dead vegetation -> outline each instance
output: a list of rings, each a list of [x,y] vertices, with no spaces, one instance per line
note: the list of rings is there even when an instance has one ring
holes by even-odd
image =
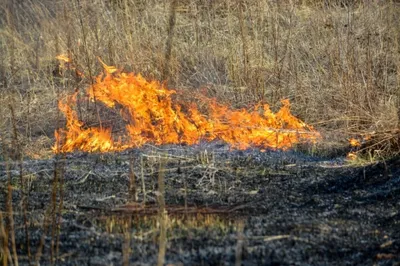
[[[116,65],[127,71],[141,72],[147,78],[160,80],[167,79],[169,87],[191,90],[202,90],[235,107],[245,107],[257,101],[268,102],[274,109],[282,98],[290,98],[295,115],[323,132],[329,141],[346,142],[346,138],[369,134],[378,142],[368,151],[386,156],[398,154],[399,92],[399,18],[400,6],[394,1],[338,1],[328,4],[323,1],[292,1],[288,2],[261,0],[177,1],[166,2],[130,0],[106,1],[101,0],[93,1],[81,0],[62,2],[30,0],[21,2],[7,0],[0,5],[0,45],[2,52],[0,56],[0,127],[5,150],[12,146],[12,122],[9,105],[13,105],[20,144],[24,156],[41,157],[50,155],[54,129],[63,126],[55,104],[60,95],[84,88],[93,82],[92,77],[101,72],[101,66],[95,57],[99,56],[110,65]],[[55,56],[62,53],[69,55],[87,78],[79,78],[73,70],[60,71]],[[90,102],[82,104],[83,111],[89,112],[95,108]],[[170,21],[172,10],[175,17]]]
[[[214,155],[217,145],[194,157],[195,165],[185,166],[191,160],[190,156],[177,157],[174,167],[166,167],[167,159],[156,156],[129,156],[129,167],[117,156],[111,155],[112,166],[107,165],[102,154],[95,160],[86,160],[87,166],[82,166],[80,158],[75,161],[56,156],[50,161],[23,160],[51,157],[55,129],[63,127],[65,122],[57,107],[57,99],[78,90],[77,115],[89,125],[115,126],[113,111],[85,99],[84,91],[103,68],[98,59],[127,71],[141,73],[147,78],[166,82],[169,88],[180,88],[183,102],[197,90],[235,108],[246,108],[259,101],[270,104],[274,112],[280,105],[280,100],[288,98],[292,104],[292,113],[319,130],[325,139],[315,147],[295,147],[310,154],[343,154],[349,138],[356,138],[360,145],[354,149],[372,160],[399,155],[400,73],[400,4],[395,1],[308,0],[290,1],[252,0],[218,0],[214,1],[174,0],[169,1],[141,0],[75,0],[71,1],[29,0],[21,1],[5,0],[0,3],[0,162],[0,181],[6,188],[0,196],[2,207],[0,214],[0,252],[3,265],[18,265],[19,260],[38,264],[48,256],[50,265],[71,257],[67,238],[79,228],[83,231],[82,239],[91,234],[75,210],[77,203],[93,200],[93,189],[97,189],[94,207],[110,204],[113,213],[158,214],[158,228],[151,230],[152,241],[158,240],[158,265],[164,264],[171,223],[167,214],[250,212],[270,216],[252,228],[271,220],[275,224],[297,212],[303,215],[286,228],[272,227],[265,236],[246,237],[246,225],[252,221],[238,221],[237,237],[234,241],[236,262],[241,261],[246,245],[253,243],[255,247],[249,254],[257,254],[258,241],[282,241],[284,251],[294,247],[292,241],[303,240],[302,224],[313,224],[306,216],[317,210],[317,219],[333,239],[342,239],[341,245],[330,248],[329,258],[343,258],[340,250],[344,245],[355,254],[363,251],[366,257],[357,261],[372,261],[357,237],[379,249],[371,253],[375,260],[398,260],[398,233],[395,229],[398,215],[398,167],[381,163],[380,167],[346,169],[345,175],[338,170],[326,175],[324,166],[318,167],[315,176],[306,165],[294,164],[282,154],[269,155],[253,151],[238,152],[239,163],[218,166],[228,154],[227,148],[215,162]],[[130,260],[145,257],[132,243],[132,217],[128,217],[115,227],[123,233],[123,246],[117,236],[118,249],[122,246],[123,264],[129,265]],[[337,212],[345,218],[359,215],[362,223],[351,227],[349,239],[348,226],[337,224]],[[328,238],[312,235],[317,258],[331,243]],[[64,53],[74,61],[61,67],[55,57]],[[372,221],[368,210],[357,205],[371,204],[376,219]],[[373,239],[370,233],[384,223],[384,231]],[[267,156],[282,156],[274,169]],[[97,252],[90,242],[85,250],[77,248],[78,252]],[[110,218],[106,231],[113,234],[114,218]],[[207,206],[217,201],[224,203],[216,209]],[[37,162],[44,165],[38,170],[29,164]],[[269,236],[278,229],[283,230],[279,236]],[[90,225],[93,214],[84,213]],[[380,199],[390,207],[381,209]],[[95,243],[104,243],[104,238],[96,238]],[[107,118],[99,121],[99,111]],[[358,233],[368,227],[368,233]],[[18,257],[22,249],[26,256]],[[295,256],[288,261],[299,261]],[[72,223],[65,227],[66,220]]]

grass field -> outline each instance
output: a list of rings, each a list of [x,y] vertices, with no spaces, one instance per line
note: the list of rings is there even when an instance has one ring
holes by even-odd
[[[57,109],[57,101],[62,95],[86,88],[102,70],[97,57],[101,57],[107,64],[142,74],[147,78],[167,82],[168,87],[190,91],[203,91],[234,108],[245,107],[259,101],[269,103],[274,111],[279,107],[281,99],[290,98],[294,115],[314,126],[326,137],[325,142],[347,142],[347,138],[368,134],[374,138],[372,149],[387,155],[398,153],[399,89],[400,27],[399,23],[400,5],[394,1],[338,1],[325,4],[321,1],[232,1],[228,0],[208,1],[177,0],[168,2],[123,0],[97,1],[40,1],[30,0],[18,2],[9,0],[2,3],[0,11],[0,91],[0,130],[4,150],[15,145],[15,134],[18,134],[18,143],[24,156],[33,157],[47,156],[54,139],[54,129],[63,126],[62,118]],[[73,69],[60,70],[55,57],[60,54],[68,55],[86,78],[79,78]],[[94,108],[88,102],[84,108]]]
[[[313,264],[386,265],[399,262],[399,168],[400,68],[400,5],[399,1],[303,0],[173,0],[167,1],[145,0],[2,0],[0,4],[0,186],[0,259],[3,265],[42,264],[74,265],[78,263],[102,265],[139,263],[179,265],[208,264]],[[210,113],[201,113],[214,98],[221,105],[217,112],[246,112],[261,116],[257,103],[268,104],[274,113],[281,109],[284,98],[290,101],[292,114],[312,127],[304,128],[318,131],[322,137],[317,143],[295,146],[293,151],[272,151],[261,147],[239,151],[220,143],[222,137],[191,145],[147,145],[110,154],[65,153],[55,154],[55,131],[66,127],[67,120],[58,107],[58,101],[75,92],[78,99],[74,107],[81,131],[94,128],[112,128],[113,132],[132,119],[135,111],[125,106],[112,109],[99,101],[91,101],[84,93],[96,83],[96,77],[104,71],[104,63],[120,70],[112,77],[116,80],[126,73],[139,73],[158,86],[154,91],[161,91],[160,84],[180,92],[173,96],[180,101],[174,107],[187,113],[191,103],[196,102],[202,124]],[[164,95],[152,97],[163,106],[169,99],[169,90],[163,90]],[[163,123],[149,112],[150,128]],[[235,126],[245,124],[245,134],[254,127],[236,118]],[[188,122],[194,131],[200,131],[202,125]],[[149,138],[151,133],[140,131],[138,137]],[[353,159],[352,164],[344,157],[349,150]],[[295,137],[304,134],[296,129],[291,131]],[[180,117],[173,115],[173,130]],[[349,140],[360,146],[351,150]]]

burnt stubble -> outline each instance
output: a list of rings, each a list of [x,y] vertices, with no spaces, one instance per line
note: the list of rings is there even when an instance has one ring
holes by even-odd
[[[395,265],[400,264],[400,228],[399,221],[400,177],[399,162],[395,160],[363,166],[352,166],[345,163],[343,159],[323,159],[290,151],[230,151],[226,146],[206,144],[191,147],[167,146],[157,148],[149,146],[142,149],[110,154],[71,154],[57,160],[64,162],[63,205],[60,218],[57,255],[51,247],[54,240],[50,234],[45,235],[40,265],[49,265],[55,263],[59,265],[74,265],[81,263],[92,265],[144,265],[155,265],[164,256],[164,263],[178,265]],[[29,190],[28,225],[31,246],[30,251],[35,255],[43,235],[44,219],[52,201],[51,189],[53,180],[54,160],[24,161],[23,166]],[[18,184],[18,164],[10,170],[14,182],[13,199],[16,245],[21,266],[28,262],[23,215],[21,208],[22,195]],[[128,174],[133,172],[144,181],[146,199],[144,201],[142,180],[136,179],[137,199],[130,197],[130,179]],[[165,202],[160,215],[160,176],[164,177]],[[2,188],[7,184],[7,173],[2,166],[1,178]],[[165,244],[160,254],[159,241],[161,235]],[[5,206],[6,194],[2,193],[0,198],[1,204]]]

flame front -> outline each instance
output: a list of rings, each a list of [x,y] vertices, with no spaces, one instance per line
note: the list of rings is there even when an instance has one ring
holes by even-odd
[[[55,134],[56,143],[53,149],[56,153],[78,150],[89,152],[96,152],[119,151],[129,148],[140,147],[147,143],[158,145],[165,144],[183,144],[192,145],[198,143],[202,140],[207,141],[221,140],[228,144],[235,149],[245,149],[252,147],[279,149],[287,149],[300,142],[315,142],[320,138],[320,134],[290,113],[290,104],[288,100],[282,100],[282,107],[277,113],[273,113],[267,104],[257,104],[249,111],[244,109],[234,110],[202,95],[195,95],[196,102],[205,106],[205,112],[200,111],[199,104],[183,102],[175,99],[176,91],[167,89],[164,85],[156,81],[148,81],[141,76],[130,73],[119,73],[114,67],[110,67],[102,62],[106,73],[97,77],[95,84],[88,88],[87,93],[91,100],[100,102],[110,108],[119,109],[122,118],[127,122],[126,129],[127,135],[124,140],[115,141],[110,128],[94,127],[85,127],[83,122],[79,120],[74,108],[77,98],[77,93],[59,101],[59,108],[66,118],[66,128],[57,130]]]

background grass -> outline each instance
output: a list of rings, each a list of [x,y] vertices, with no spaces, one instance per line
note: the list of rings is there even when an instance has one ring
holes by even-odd
[[[373,136],[368,144],[375,152],[393,155],[398,152],[400,57],[400,4],[393,1],[321,1],[221,0],[182,0],[166,1],[144,0],[76,0],[71,1],[31,0],[17,1],[7,0],[0,3],[0,135],[3,152],[13,153],[13,124],[17,129],[19,142],[24,156],[37,157],[49,155],[55,129],[63,125],[62,118],[57,110],[57,100],[60,95],[83,89],[92,82],[91,78],[101,72],[101,66],[95,57],[99,56],[108,64],[123,67],[125,71],[139,72],[149,79],[166,80],[169,87],[190,90],[202,90],[233,107],[246,107],[257,101],[268,102],[276,111],[282,98],[289,98],[295,115],[317,128],[326,138],[325,143],[346,142],[346,138],[367,133]],[[62,53],[68,54],[87,78],[81,80],[72,70],[59,71],[55,56]],[[87,103],[83,108],[84,112],[93,112],[93,104]],[[171,32],[171,5],[175,15]],[[15,111],[15,120],[11,115],[10,104]]]

